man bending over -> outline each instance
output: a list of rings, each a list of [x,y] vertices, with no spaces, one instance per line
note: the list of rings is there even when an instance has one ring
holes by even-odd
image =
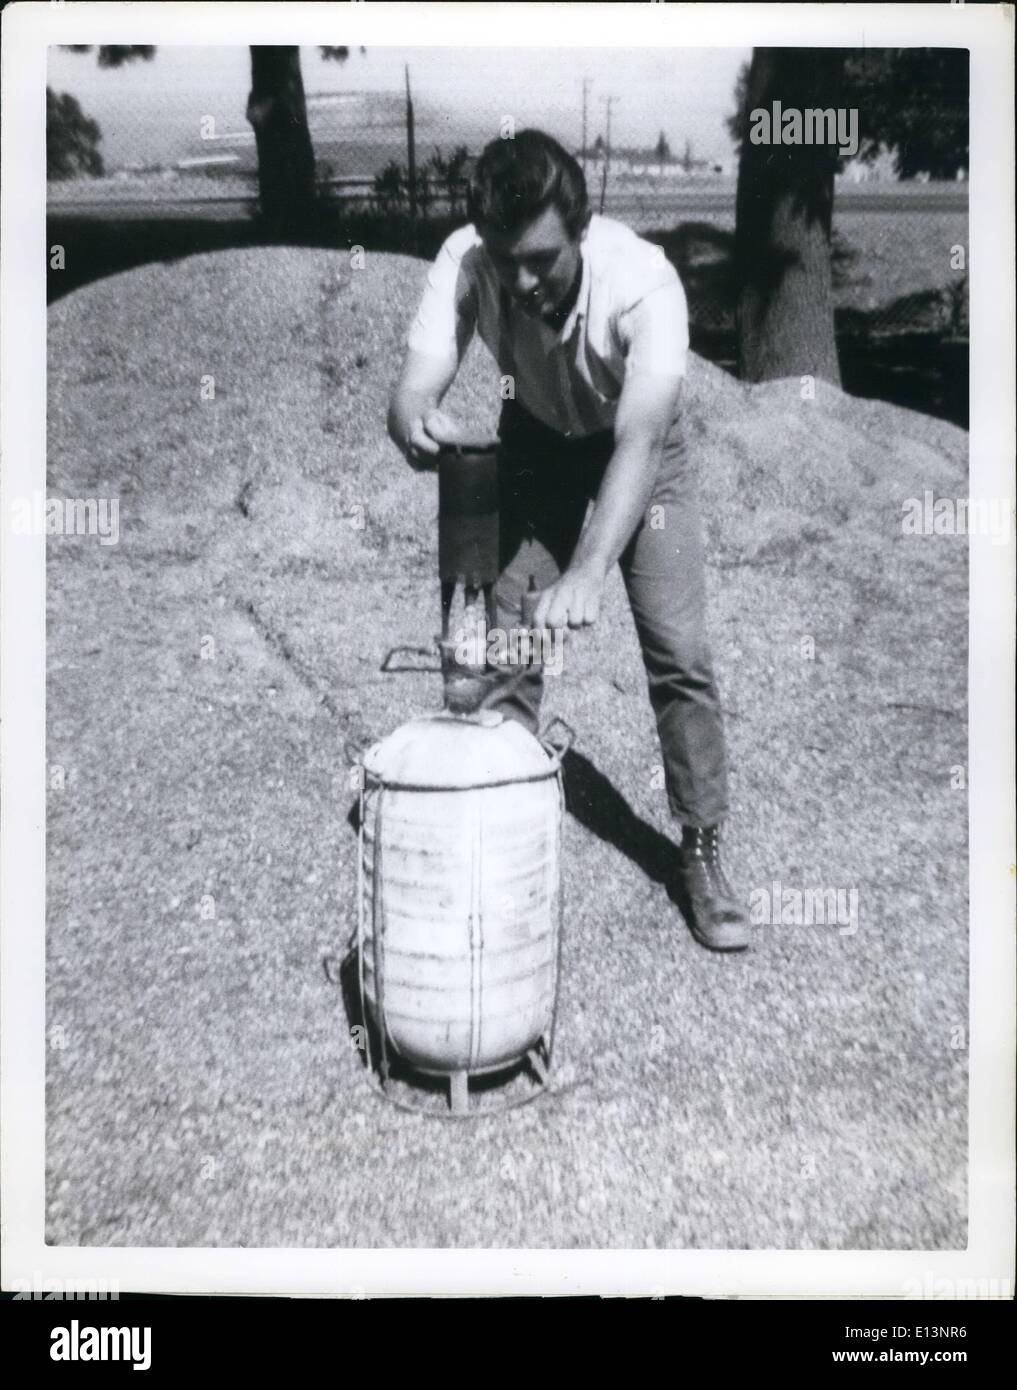
[[[536,129],[491,142],[478,160],[467,201],[471,223],[448,237],[433,265],[407,340],[408,353],[389,407],[389,434],[415,468],[433,467],[441,445],[462,440],[462,430],[439,408],[476,330],[513,386],[514,398],[503,401],[499,429],[500,576],[495,590],[499,625],[505,630],[522,623],[522,596],[532,575],[540,590],[535,626],[585,628],[597,620],[607,573],[619,562],[641,647],[660,740],[669,807],[684,829],[673,867],[694,938],[715,951],[742,951],[749,943],[747,914],[726,880],[720,857],[720,827],[728,812],[726,744],[705,626],[704,560],[696,491],[683,436],[680,401],[688,344],[687,307],[680,279],[661,251],[622,224],[591,213],[582,168],[553,138]],[[536,669],[488,703],[537,732],[543,680]]]

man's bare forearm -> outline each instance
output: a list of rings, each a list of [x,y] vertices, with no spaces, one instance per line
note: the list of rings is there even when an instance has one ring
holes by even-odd
[[[596,499],[591,519],[580,537],[570,567],[586,569],[604,577],[618,560],[643,517],[653,491],[662,453],[663,439],[654,433],[624,441],[616,449],[609,463]]]
[[[401,451],[409,457],[414,448],[432,449],[424,438],[423,422],[435,412],[446,394],[458,368],[458,361],[453,353],[443,358],[411,351],[408,354],[398,381],[391,395],[387,419],[389,436]]]

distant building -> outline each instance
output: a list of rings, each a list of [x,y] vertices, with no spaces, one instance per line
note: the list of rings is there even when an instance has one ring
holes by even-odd
[[[610,175],[618,178],[683,180],[688,178],[693,179],[727,171],[721,163],[701,158],[685,158],[672,155],[663,159],[658,159],[654,151],[620,148],[611,152],[609,161]],[[595,146],[586,152],[586,168],[602,169],[607,153],[602,146]],[[582,161],[582,149],[573,149],[574,157]]]
[[[896,151],[881,144],[878,154],[865,160],[854,158],[846,161],[842,172],[837,178],[851,184],[878,182],[897,182],[899,178]]]
[[[175,168],[181,171],[201,170],[210,167],[226,165],[235,165],[239,163],[239,156],[231,153],[199,157],[186,157],[177,161]]]

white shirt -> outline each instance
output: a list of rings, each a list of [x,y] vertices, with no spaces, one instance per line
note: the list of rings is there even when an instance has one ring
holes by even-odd
[[[581,245],[582,275],[578,299],[559,332],[510,304],[504,323],[499,279],[472,223],[448,236],[429,272],[421,301],[407,336],[407,347],[424,355],[461,358],[475,330],[496,359],[501,375],[513,377],[515,398],[534,416],[561,434],[580,438],[613,427],[623,381],[635,374],[681,377],[687,368],[688,320],[686,299],[679,277],[661,250],[613,219],[593,215]]]

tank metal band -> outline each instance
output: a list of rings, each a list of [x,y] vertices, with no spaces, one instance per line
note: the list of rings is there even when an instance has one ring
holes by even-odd
[[[549,764],[548,770],[523,776],[517,776],[495,780],[488,780],[452,786],[439,783],[411,783],[392,780],[364,768],[364,781],[375,788],[414,792],[440,792],[445,793],[474,791],[513,785],[519,785],[549,780],[558,775],[559,768],[556,762]]]

